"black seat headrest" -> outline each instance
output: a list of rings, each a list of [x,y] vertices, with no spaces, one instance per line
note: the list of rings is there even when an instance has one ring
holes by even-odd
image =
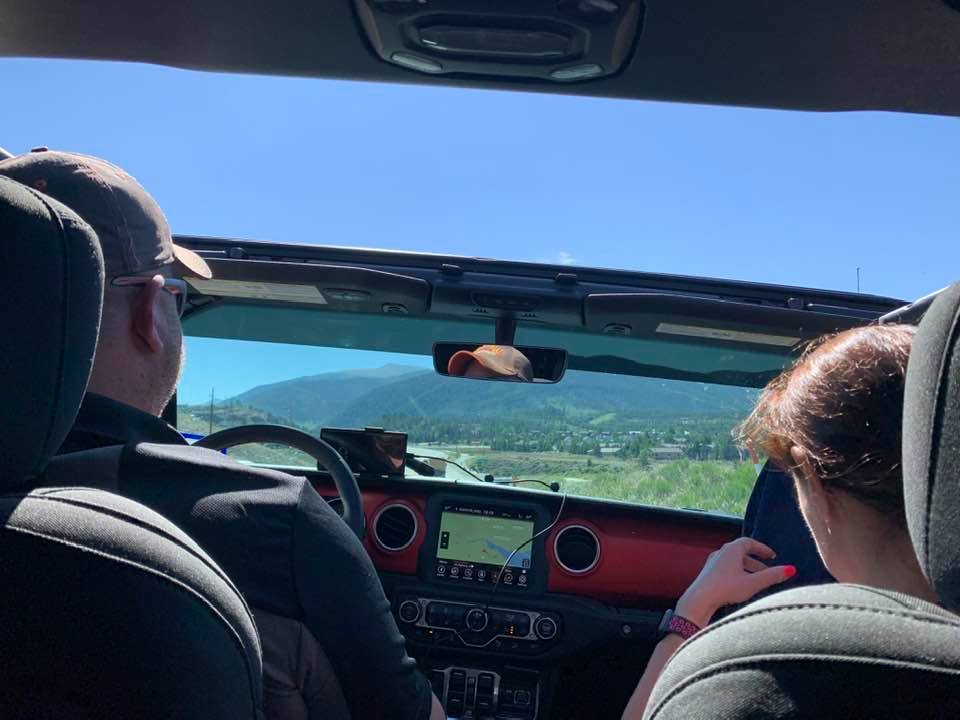
[[[942,608],[898,593],[859,586],[833,584],[792,589],[764,598],[713,624],[679,648],[661,674],[646,709],[644,720],[739,720],[773,718],[780,720],[824,720],[830,718],[885,720],[955,718],[960,700],[960,619]]]
[[[60,446],[75,419],[92,367],[99,327],[104,281],[103,262],[97,239],[91,228],[66,206],[10,179],[0,176],[0,268],[4,269],[3,302],[0,306],[0,336],[5,344],[0,357],[0,423],[4,436],[0,451],[0,488],[23,487],[40,472]]]
[[[0,672],[4,684],[0,717],[42,720],[169,720],[256,720],[262,717],[262,666],[259,639],[250,609],[227,576],[199,546],[176,526],[142,505],[113,494],[86,488],[51,488],[16,494],[0,494],[0,584],[7,590],[0,594]]]
[[[956,284],[941,293],[924,316],[914,341],[909,360],[905,389],[903,462],[905,502],[908,525],[922,570],[941,600],[943,607],[960,610],[960,345],[960,284]]]

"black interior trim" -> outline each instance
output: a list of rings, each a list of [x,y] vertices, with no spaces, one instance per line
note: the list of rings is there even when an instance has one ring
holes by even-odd
[[[200,253],[210,262],[229,257],[238,258],[236,268],[260,268],[247,263],[279,263],[360,266],[364,268],[424,279],[434,285],[460,283],[525,292],[561,288],[579,295],[633,292],[687,293],[720,299],[788,307],[822,304],[845,308],[845,312],[877,316],[903,306],[907,302],[902,299],[840,291],[731,280],[605,268],[578,267],[439,254],[245,240],[185,235],[175,235],[176,243]],[[253,271],[243,270],[242,276],[248,280],[254,277]],[[450,267],[457,267],[456,274],[449,271]]]
[[[631,325],[634,334],[654,334],[659,324],[674,319],[679,322],[707,325],[713,328],[737,331],[779,333],[790,331],[802,338],[809,338],[865,324],[861,317],[821,313],[803,309],[802,300],[797,309],[667,293],[592,294],[585,299],[585,315],[587,330],[603,333],[605,327],[612,324]]]
[[[311,285],[321,291],[326,299],[326,304],[330,309],[366,312],[381,312],[384,305],[401,306],[409,313],[423,313],[429,308],[431,286],[425,279],[364,267],[320,264],[315,262],[267,262],[250,260],[207,258],[215,280],[240,281],[254,280],[265,283]],[[364,299],[349,302],[337,300],[334,293],[339,290],[352,291]]]
[[[152,0],[99,0],[95,7],[72,0],[6,0],[0,25],[0,56],[63,57],[136,61],[202,70],[546,92],[561,94],[807,110],[888,110],[960,116],[960,95],[955,91],[960,60],[956,52],[960,15],[942,0],[845,0],[771,1],[647,0],[643,31],[630,60],[618,75],[593,81],[567,84],[485,77],[434,77],[382,62],[365,39],[350,2],[309,2],[305,0],[276,0],[270,3],[238,3],[227,0],[195,0],[189,3],[159,3]]]

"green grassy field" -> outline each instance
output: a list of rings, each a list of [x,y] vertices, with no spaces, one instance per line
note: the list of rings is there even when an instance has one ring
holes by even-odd
[[[681,460],[644,466],[637,461],[615,458],[595,458],[559,453],[523,453],[499,452],[473,448],[447,448],[448,456],[467,460],[470,467],[480,472],[503,477],[559,483],[562,491],[575,495],[603,498],[674,508],[693,508],[742,516],[757,475],[751,463]]]
[[[496,451],[484,446],[432,446],[423,450],[451,458],[481,474],[560,484],[561,490],[572,495],[610,499],[671,508],[692,508],[742,516],[755,480],[755,472],[751,463],[683,460],[643,465],[639,460],[614,457],[597,457],[557,452],[532,452]],[[285,447],[270,445],[249,445],[230,450],[230,456],[241,460],[280,466],[315,467],[314,461],[307,455]],[[226,412],[215,417],[213,430],[254,422],[277,422],[267,414],[262,418],[234,417]],[[177,420],[181,430],[205,434],[210,425],[189,413],[182,412]],[[451,469],[447,476],[453,478],[457,471]]]

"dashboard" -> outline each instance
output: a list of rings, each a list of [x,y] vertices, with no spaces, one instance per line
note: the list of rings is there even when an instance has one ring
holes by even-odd
[[[378,571],[409,650],[426,673],[450,718],[533,720],[540,718],[619,717],[654,645],[660,618],[698,573],[708,554],[740,533],[740,522],[728,517],[563,496],[549,492],[432,480],[361,482],[368,531],[364,544]],[[328,501],[335,502],[335,489],[319,474],[313,484]]]

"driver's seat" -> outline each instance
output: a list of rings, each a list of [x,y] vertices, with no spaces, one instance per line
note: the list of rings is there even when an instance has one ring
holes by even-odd
[[[3,275],[0,332],[6,343],[0,357],[0,606],[0,717],[60,720],[134,719],[255,720],[261,716],[261,666],[256,628],[242,598],[220,568],[182,531],[144,506],[112,494],[82,487],[31,489],[72,425],[88,380],[98,333],[104,281],[103,262],[94,232],[67,207],[8,178],[0,177],[0,271]],[[73,485],[84,485],[84,476],[75,476]]]
[[[943,292],[924,317],[912,347],[906,384],[903,463],[908,524],[921,567],[944,607],[893,592],[851,585],[806,587],[769,596],[710,626],[679,649],[666,667],[650,699],[644,718],[660,720],[705,720],[869,718],[881,720],[956,718],[960,707],[960,618],[947,610],[960,610],[960,283]]]

